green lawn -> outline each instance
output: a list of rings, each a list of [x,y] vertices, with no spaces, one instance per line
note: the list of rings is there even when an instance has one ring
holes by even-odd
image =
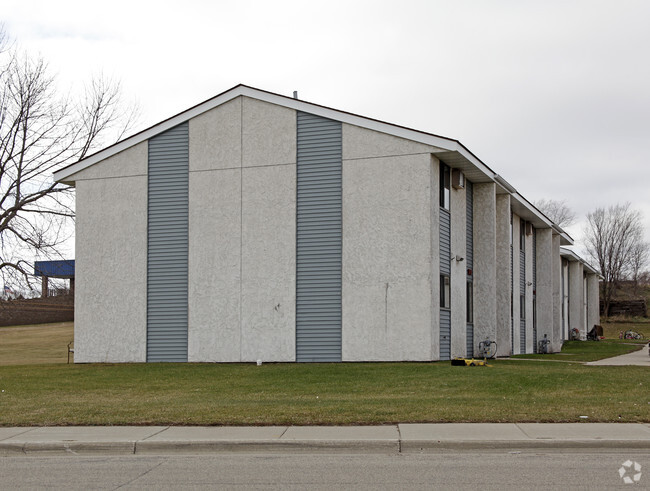
[[[38,327],[30,332],[28,347],[22,347],[23,365],[17,365],[16,343],[10,361],[0,358],[0,426],[57,425],[167,425],[374,424],[405,422],[553,422],[584,421],[580,416],[587,416],[590,422],[650,422],[650,394],[647,367],[587,367],[578,360],[599,358],[631,347],[616,341],[567,343],[565,355],[547,355],[548,362],[519,360],[495,360],[490,367],[452,367],[449,362],[421,363],[267,364],[259,366],[249,364],[108,364],[66,365],[64,355],[71,325],[56,337],[55,331],[44,328],[43,335],[58,363],[35,364],[43,353],[38,341]],[[557,363],[553,359],[575,360],[571,363]]]
[[[603,328],[605,338],[617,340],[621,334],[628,330],[631,330],[643,334],[647,344],[650,333],[650,319],[641,317],[611,317],[609,318],[603,318],[601,324]]]
[[[647,367],[595,367],[576,364],[515,361],[502,360],[489,367],[453,367],[448,363],[268,364],[258,367],[252,364],[157,364],[0,366],[0,425],[167,424],[195,425],[280,424],[375,424],[401,422],[464,422],[579,421],[581,415],[589,416],[589,421],[650,422],[650,397]]]

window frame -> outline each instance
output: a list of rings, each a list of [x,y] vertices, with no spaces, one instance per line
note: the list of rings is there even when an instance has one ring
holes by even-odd
[[[451,171],[450,167],[440,161],[439,189],[440,196],[439,197],[439,203],[440,207],[446,210],[450,210],[450,205]]]
[[[440,274],[440,309],[451,310],[451,280],[450,275],[446,274]]]
[[[473,324],[474,319],[473,318],[474,309],[473,296],[473,280],[468,279],[466,283],[466,323]]]

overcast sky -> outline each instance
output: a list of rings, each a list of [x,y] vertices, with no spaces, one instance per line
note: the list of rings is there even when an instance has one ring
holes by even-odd
[[[7,32],[22,49],[45,58],[62,88],[77,87],[99,71],[121,80],[126,97],[139,101],[142,114],[141,129],[241,83],[288,95],[297,89],[301,99],[457,139],[529,199],[565,199],[581,218],[593,208],[629,201],[645,215],[646,230],[650,230],[650,164],[650,0],[569,0],[323,1],[116,1],[106,2],[10,0],[3,2],[2,14]],[[582,223],[567,230],[579,242]]]

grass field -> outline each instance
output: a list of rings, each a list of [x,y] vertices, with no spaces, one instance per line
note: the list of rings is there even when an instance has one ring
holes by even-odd
[[[0,327],[0,365],[15,365],[53,363],[67,363],[67,344],[73,340],[73,322],[63,322],[53,324],[7,327]]]
[[[566,355],[547,355],[547,362],[518,360],[495,360],[492,367],[452,367],[448,362],[418,363],[266,364],[259,367],[252,364],[115,364],[66,365],[66,345],[71,339],[72,325],[0,328],[0,426],[167,424],[185,425],[292,424],[374,424],[404,422],[550,422],[585,421],[579,416],[588,416],[587,421],[650,422],[650,391],[647,367],[600,367],[584,365],[577,360],[593,359],[636,348],[627,344],[588,342],[567,343]],[[554,359],[575,361],[571,363],[553,363]]]
[[[291,364],[223,364],[45,365],[0,367],[0,425],[141,424],[220,425],[255,424],[375,424],[401,422],[514,422],[531,421],[548,422],[581,421],[580,416],[588,416],[590,421],[650,422],[650,396],[646,367],[597,367],[563,363],[501,360],[490,367],[453,367],[448,363]]]
[[[650,318],[634,317],[635,318],[621,317],[612,317],[610,318],[603,318],[602,324],[605,338],[610,339],[618,339],[621,332],[629,330],[644,334],[647,343],[650,336]]]

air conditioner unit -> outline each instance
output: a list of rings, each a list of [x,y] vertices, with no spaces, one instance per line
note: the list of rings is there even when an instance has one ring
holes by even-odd
[[[464,189],[466,185],[465,176],[463,172],[458,169],[453,169],[452,172],[452,187],[455,189]]]
[[[529,236],[533,234],[533,226],[531,222],[527,221],[525,227],[525,232],[527,236]]]

